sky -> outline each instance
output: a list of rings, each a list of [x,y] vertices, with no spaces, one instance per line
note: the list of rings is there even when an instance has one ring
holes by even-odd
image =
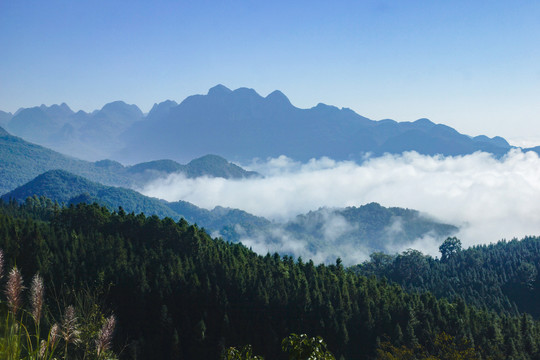
[[[277,88],[286,94],[295,106],[308,109],[320,102],[351,109],[373,120],[391,118],[398,121],[411,121],[423,117],[452,126],[462,133],[473,135],[503,136],[516,145],[540,145],[540,1],[408,1],[204,1],[157,0],[153,1],[30,1],[0,1],[0,110],[15,112],[18,108],[66,102],[72,109],[90,111],[116,100],[138,105],[146,113],[154,103],[170,99],[179,102],[189,95],[204,94],[213,86],[220,83],[232,89],[250,87],[265,96]]]

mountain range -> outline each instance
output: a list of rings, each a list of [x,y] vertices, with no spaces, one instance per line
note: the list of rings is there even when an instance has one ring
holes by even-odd
[[[189,96],[179,104],[170,100],[157,104],[145,116],[137,106],[118,101],[105,105],[102,109],[87,113],[82,111],[74,112],[65,104],[21,109],[14,114],[0,113],[0,120],[12,134],[53,149],[89,160],[108,158],[130,164],[158,159],[170,159],[183,162],[208,154],[217,154],[235,162],[246,162],[258,157],[263,159],[283,155],[302,161],[325,156],[338,160],[361,160],[366,153],[377,155],[414,150],[422,154],[462,155],[484,150],[499,156],[510,150],[511,145],[502,137],[467,136],[450,127],[424,119],[411,122],[398,122],[391,120],[375,121],[362,116],[347,108],[339,108],[321,103],[310,109],[295,108],[283,93],[276,90],[264,98],[253,89],[241,88],[232,91],[221,84],[209,89],[208,94]]]

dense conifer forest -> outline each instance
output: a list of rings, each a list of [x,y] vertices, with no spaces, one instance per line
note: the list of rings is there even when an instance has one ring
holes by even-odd
[[[52,319],[60,316],[55,305],[63,294],[92,294],[104,315],[114,313],[117,320],[113,350],[123,359],[220,359],[232,347],[243,349],[250,343],[250,351],[267,359],[286,359],[288,354],[282,351],[282,340],[294,333],[321,336],[336,359],[446,358],[511,359],[540,359],[540,323],[519,308],[517,300],[509,298],[505,285],[501,285],[502,293],[492,292],[491,296],[500,297],[501,307],[492,306],[496,301],[471,301],[475,297],[453,285],[454,292],[440,290],[436,281],[424,274],[432,268],[434,279],[454,272],[461,283],[474,268],[484,283],[497,272],[497,276],[511,278],[519,277],[534,289],[539,279],[527,282],[538,264],[538,238],[452,252],[450,257],[441,262],[414,253],[420,260],[420,269],[414,262],[403,267],[409,279],[401,282],[411,291],[404,290],[388,272],[368,269],[364,263],[362,272],[380,276],[365,276],[358,274],[358,269],[345,269],[339,259],[330,266],[276,254],[258,255],[242,245],[211,238],[204,230],[184,221],[124,212],[121,208],[114,213],[96,204],[61,207],[43,198],[29,206],[13,202],[0,204],[0,248],[4,250],[5,268],[19,268],[24,279],[30,279],[38,272],[43,278],[46,291],[45,301],[48,314],[42,328],[52,327]],[[397,266],[402,256],[383,258],[386,267]],[[501,268],[506,265],[509,270],[503,275]],[[523,262],[526,251],[532,254]],[[533,310],[533,304],[522,307]]]
[[[458,296],[463,298],[467,304],[481,308],[485,307],[498,313],[506,313],[514,316],[524,312],[533,315],[536,319],[540,318],[540,237],[527,237],[521,240],[514,239],[510,241],[503,240],[491,245],[477,245],[465,250],[461,249],[460,241],[455,238],[449,238],[440,246],[441,258],[436,260],[417,251],[411,250],[393,256],[381,253],[373,253],[370,260],[354,268],[355,272],[367,276],[374,275],[380,278],[384,277],[412,291],[430,291],[436,296],[452,299]]]

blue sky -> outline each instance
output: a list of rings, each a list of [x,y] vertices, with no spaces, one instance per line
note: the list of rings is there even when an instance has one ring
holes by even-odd
[[[20,107],[66,102],[75,110],[91,111],[117,99],[136,104],[147,112],[154,103],[169,99],[180,101],[191,94],[204,93],[219,82],[230,88],[251,87],[264,96],[276,89],[283,91],[297,107],[308,108],[321,102],[351,109],[373,119],[392,118],[399,121],[410,121],[422,117],[450,125],[467,134],[501,135],[512,140],[540,141],[540,1],[279,1],[113,1],[0,1],[0,109],[13,112]]]

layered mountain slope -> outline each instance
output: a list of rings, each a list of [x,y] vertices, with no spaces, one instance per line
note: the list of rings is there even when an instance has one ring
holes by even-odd
[[[182,173],[187,177],[193,178],[205,176],[228,178],[247,178],[257,176],[261,176],[257,173],[252,171],[248,171],[236,165],[217,155],[206,155],[191,161],[186,165],[182,165],[172,160],[159,160],[142,163],[126,167],[126,172],[132,176],[136,176],[142,181],[158,177],[158,175],[167,175],[173,173]]]
[[[10,135],[6,130],[0,128],[0,172],[2,175],[0,178],[0,194],[2,194],[24,184],[40,174],[46,171],[54,169],[63,169],[79,175],[84,176],[92,180],[108,184],[126,185],[126,181],[125,177],[119,175],[116,171],[105,168],[97,167],[92,163],[72,158],[38,145],[26,141],[18,137]]]
[[[233,91],[219,84],[210,90],[207,95],[192,95],[178,105],[167,103],[154,108],[148,115],[148,120],[135,123],[123,136],[128,147],[115,155],[119,159],[130,162],[156,158],[190,159],[208,153],[216,153],[233,160],[246,161],[256,157],[262,158],[275,157],[284,154],[295,159],[304,161],[316,157],[328,156],[335,159],[361,159],[362,154],[368,152],[378,155],[388,152],[395,153],[412,150],[425,154],[461,155],[481,150],[500,155],[507,152],[510,146],[503,138],[471,137],[459,133],[450,127],[435,124],[426,119],[399,123],[392,120],[374,121],[361,116],[349,109],[320,104],[310,109],[301,109],[294,107],[283,93],[276,91],[263,98],[252,89],[242,88]]]
[[[12,114],[8,112],[0,111],[0,127],[7,127],[7,125],[11,119],[13,115]]]
[[[60,105],[44,106],[22,109],[13,116],[7,123],[7,128],[10,132],[27,140],[50,148],[63,153],[67,153],[88,160],[96,160],[104,157],[124,146],[120,141],[119,135],[134,123],[143,119],[144,115],[136,105],[129,105],[121,101],[105,104],[102,109],[89,113],[82,111],[74,112],[64,103]]]
[[[41,146],[28,142],[18,137],[11,135],[4,129],[0,128],[0,181],[0,195],[26,183],[35,177],[49,170],[61,169],[107,185],[123,186],[127,187],[140,186],[151,180],[174,173],[182,173],[187,177],[206,176],[213,177],[240,178],[254,176],[259,174],[247,171],[217,156],[209,155],[192,161],[186,165],[182,165],[171,160],[160,160],[126,167],[116,161],[106,160],[90,162],[69,157]]]
[[[428,238],[438,244],[448,237],[457,233],[459,229],[455,226],[440,222],[426,214],[421,213],[415,210],[392,207],[386,208],[377,203],[371,203],[358,207],[336,208],[323,208],[303,214],[297,216],[293,219],[284,223],[272,223],[265,226],[253,226],[247,229],[241,226],[225,227],[222,231],[222,236],[226,239],[237,241],[256,248],[264,243],[269,249],[307,258],[313,258],[318,261],[331,262],[337,257],[341,257],[345,264],[352,264],[374,252],[381,251],[392,254],[410,247],[414,245],[415,241]]]
[[[174,218],[179,216],[159,200],[147,197],[135,191],[123,188],[106,186],[96,183],[62,170],[51,170],[41,175],[24,185],[2,196],[5,201],[13,199],[23,203],[27,198],[35,195],[44,196],[50,199],[64,204],[81,202],[90,203],[97,202],[112,209],[117,209],[120,205],[128,212],[144,213],[157,215],[161,217],[169,216]]]
[[[170,217],[177,220],[183,217],[188,221],[204,227],[211,231],[219,230],[227,226],[234,226],[239,225],[245,228],[268,226],[271,222],[266,219],[252,215],[242,210],[218,207],[212,210],[203,209],[184,201],[169,203],[165,201],[145,196],[135,191],[120,187],[106,186],[86,179],[63,170],[52,170],[44,173],[27,183],[6,194],[1,197],[4,201],[15,200],[22,204],[28,198],[43,196],[54,201],[65,204],[90,203],[98,203],[107,207],[111,210],[117,210],[120,206],[127,212],[144,213],[148,215],[156,215],[160,217]]]

